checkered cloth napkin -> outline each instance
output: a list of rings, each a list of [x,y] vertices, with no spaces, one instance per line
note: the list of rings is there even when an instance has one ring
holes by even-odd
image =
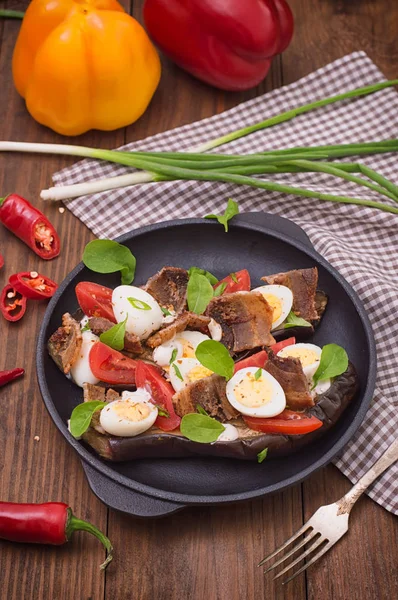
[[[200,217],[207,213],[224,211],[227,197],[233,197],[239,204],[241,211],[265,211],[281,215],[294,221],[306,231],[315,247],[352,285],[364,304],[372,324],[377,344],[378,360],[378,378],[374,400],[364,422],[335,464],[353,482],[357,481],[396,438],[398,429],[398,329],[396,325],[398,306],[398,217],[374,209],[334,203],[220,183],[182,181],[140,185],[79,198],[67,202],[67,207],[99,237],[112,238],[146,224],[173,218]],[[363,52],[355,52],[336,61],[294,83],[244,103],[219,115],[157,135],[123,147],[132,150],[182,150],[312,101],[384,80],[384,76]],[[298,117],[292,121],[255,133],[222,147],[219,152],[241,154],[288,147],[373,141],[398,138],[398,95],[394,89],[388,88],[374,95],[338,103]],[[275,176],[274,179],[324,192],[376,199],[381,198],[370,190],[327,175],[301,173]],[[126,168],[84,160],[54,175],[55,185],[70,184],[127,173]],[[368,491],[369,496],[388,510],[398,515],[398,464],[394,464]],[[361,161],[398,183],[398,161],[394,154],[361,157]]]

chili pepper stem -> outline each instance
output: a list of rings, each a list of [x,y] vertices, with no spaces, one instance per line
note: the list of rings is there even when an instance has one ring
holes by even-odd
[[[66,538],[69,540],[74,531],[87,531],[93,535],[102,543],[105,548],[107,552],[107,556],[105,561],[100,565],[100,569],[104,571],[113,558],[113,547],[109,539],[97,528],[92,524],[86,521],[79,519],[73,515],[71,509],[68,509],[68,518],[66,526]]]

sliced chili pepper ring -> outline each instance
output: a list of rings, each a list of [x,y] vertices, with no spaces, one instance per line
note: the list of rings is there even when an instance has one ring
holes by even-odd
[[[0,298],[0,310],[5,319],[11,322],[15,322],[21,319],[25,313],[26,310],[27,298],[18,292],[8,283],[3,289]]]
[[[9,279],[9,282],[15,290],[27,298],[38,300],[51,298],[54,294],[58,286],[55,282],[44,276],[33,271],[29,272],[22,272],[11,275]]]

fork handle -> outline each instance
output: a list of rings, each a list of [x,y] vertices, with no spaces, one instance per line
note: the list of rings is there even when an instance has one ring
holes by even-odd
[[[339,507],[338,514],[349,514],[354,504],[366,489],[389,467],[398,460],[398,437],[388,448],[363,477],[352,487],[350,491],[336,503]]]

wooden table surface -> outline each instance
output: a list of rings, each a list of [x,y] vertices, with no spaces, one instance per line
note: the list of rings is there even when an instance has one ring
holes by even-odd
[[[55,428],[41,400],[35,376],[35,349],[37,336],[46,305],[30,303],[25,319],[14,325],[1,321],[0,370],[18,366],[26,368],[25,378],[0,390],[0,498],[16,502],[61,500],[70,504],[78,516],[89,520],[108,533],[115,547],[115,559],[105,576],[97,569],[104,557],[100,543],[86,534],[77,534],[72,544],[57,548],[0,543],[0,599],[5,600],[51,599],[162,600],[233,600],[242,599],[379,600],[398,597],[398,519],[364,496],[353,512],[350,531],[324,559],[285,587],[256,568],[257,561],[293,533],[319,506],[336,500],[350,488],[350,482],[331,465],[281,494],[236,505],[190,508],[161,520],[136,520],[108,509],[89,490],[80,461]],[[110,133],[94,132],[68,140],[33,122],[14,88],[11,75],[12,52],[20,24],[16,21],[0,22],[0,115],[0,140],[73,143],[110,148],[218,113],[252,97],[295,80],[337,58],[356,50],[364,49],[389,78],[398,78],[398,3],[391,0],[289,0],[297,21],[294,41],[284,55],[275,59],[268,77],[258,88],[244,93],[222,93],[195,80],[164,59],[161,84],[147,112],[135,125]],[[0,273],[0,287],[4,286],[10,273],[25,270],[40,270],[59,283],[80,259],[85,245],[93,236],[85,226],[67,211],[61,214],[56,205],[45,205],[46,213],[59,230],[63,248],[60,257],[48,264],[41,261],[9,232],[0,228],[0,248],[7,262]],[[0,196],[15,190],[43,209],[38,192],[51,184],[51,173],[73,162],[71,158],[0,155]],[[142,0],[122,3],[141,21]],[[3,2],[3,7],[23,10],[27,3]]]

